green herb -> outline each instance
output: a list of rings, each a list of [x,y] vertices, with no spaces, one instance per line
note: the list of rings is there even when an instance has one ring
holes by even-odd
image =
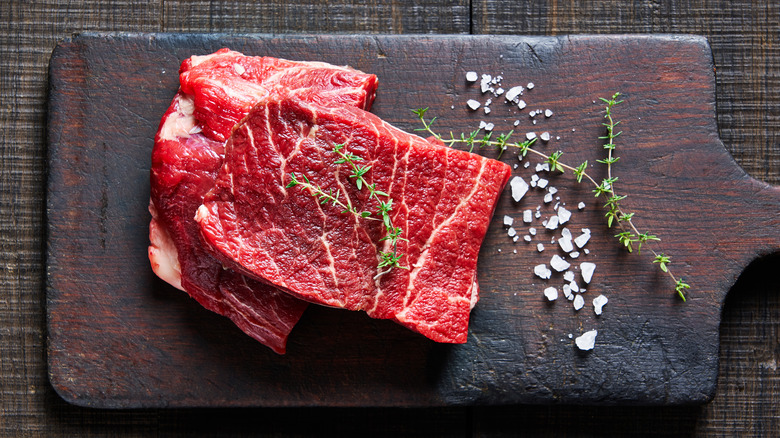
[[[549,155],[533,148],[536,138],[513,143],[509,141],[513,131],[498,136],[497,140],[491,140],[492,132],[480,137],[478,129],[467,135],[462,134],[458,137],[451,133],[449,138],[444,138],[433,130],[432,126],[436,118],[429,121],[424,118],[429,108],[412,110],[424,126],[417,131],[425,131],[446,145],[451,147],[456,144],[465,144],[472,152],[475,146],[481,148],[487,146],[497,147],[500,155],[508,147],[515,147],[523,158],[529,153],[539,156],[548,163],[551,171],[566,172],[571,171],[579,184],[584,179],[588,180],[594,187],[593,191],[596,197],[602,197],[607,201],[604,205],[608,227],[615,225],[621,230],[615,236],[619,242],[627,251],[640,253],[643,246],[650,250],[654,256],[653,263],[658,264],[661,271],[669,275],[675,285],[675,291],[682,300],[686,302],[686,291],[691,287],[680,278],[675,277],[669,268],[671,261],[669,256],[655,251],[650,243],[661,240],[648,232],[640,233],[633,221],[634,213],[625,211],[620,204],[627,196],[618,194],[614,188],[618,178],[612,175],[612,166],[620,159],[614,154],[616,147],[615,139],[623,132],[614,130],[620,122],[614,120],[612,111],[615,106],[624,101],[618,99],[621,93],[615,93],[610,99],[600,98],[605,104],[605,123],[606,135],[598,138],[606,141],[603,148],[607,150],[607,158],[596,160],[607,166],[607,177],[598,182],[587,173],[588,160],[575,167],[568,165],[561,161],[562,151],[556,151]]]
[[[385,228],[385,235],[380,241],[391,241],[392,251],[379,251],[380,258],[377,269],[388,268],[376,274],[375,279],[387,273],[393,268],[409,269],[399,263],[404,255],[398,252],[398,240],[404,240],[402,228],[393,226],[391,215],[392,209],[392,200],[387,193],[376,189],[376,183],[372,184],[367,181],[365,177],[371,169],[371,165],[361,165],[362,157],[346,152],[344,144],[335,144],[332,151],[339,157],[333,164],[348,164],[351,171],[349,178],[353,179],[358,190],[369,189],[369,200],[374,199],[378,203],[377,210],[379,218],[373,217],[371,211],[359,211],[352,205],[348,195],[344,196],[346,204],[340,200],[341,192],[330,189],[326,191],[319,186],[312,183],[304,174],[302,182],[294,173],[290,173],[291,180],[286,187],[290,188],[298,186],[309,190],[311,194],[323,204],[329,203],[342,208],[342,213],[351,213],[361,218],[375,220],[381,220]]]

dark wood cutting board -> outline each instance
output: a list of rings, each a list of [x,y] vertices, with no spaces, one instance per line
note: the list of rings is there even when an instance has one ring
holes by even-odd
[[[588,36],[566,37],[470,36],[270,36],[89,34],[59,43],[51,58],[50,75],[47,271],[48,360],[51,384],[65,400],[79,405],[109,408],[181,406],[421,406],[524,403],[675,404],[706,402],[713,394],[718,369],[719,321],[724,297],[747,264],[780,248],[780,190],[751,179],[737,166],[719,141],[715,117],[714,70],[709,46],[703,38],[687,36]],[[663,238],[658,248],[673,257],[673,271],[692,285],[687,304],[675,297],[672,282],[658,271],[647,251],[632,255],[621,249],[605,225],[600,199],[570,177],[539,173],[558,189],[559,200],[544,204],[541,189],[532,189],[519,204],[511,200],[509,189],[501,197],[479,260],[481,300],[473,312],[468,342],[463,345],[439,345],[390,322],[371,320],[363,314],[311,306],[291,335],[286,356],[279,356],[243,334],[227,320],[203,309],[187,296],[154,277],[147,260],[150,151],[159,121],[177,88],[179,63],[189,55],[210,53],[223,47],[257,55],[345,64],[380,76],[380,89],[372,112],[407,130],[420,127],[410,109],[428,106],[440,132],[469,132],[483,121],[495,123],[495,132],[551,132],[553,139],[541,150],[562,150],[565,163],[595,162],[605,154],[601,146],[603,106],[598,100],[620,90],[625,100],[614,112],[622,122],[615,169],[626,208],[635,212],[637,225]],[[563,285],[559,273],[547,282],[534,276],[533,267],[562,252],[551,241],[560,231],[546,231],[541,224],[558,201],[574,212],[568,226],[577,236],[582,227],[593,231],[588,251],[572,262],[591,261],[598,265],[579,312],[563,297],[549,304],[543,296],[544,287]],[[522,112],[494,96],[490,114],[467,109],[466,100],[488,98],[464,79],[467,71],[503,76],[502,86],[536,84],[522,96],[529,106]],[[523,241],[522,211],[541,206],[532,243]],[[539,160],[531,158],[527,169],[511,149],[500,158],[519,167],[514,172],[529,181]],[[599,330],[594,351],[580,352],[572,339],[591,329]],[[501,221],[506,214],[514,217],[521,240],[513,243]],[[610,298],[602,316],[595,316],[590,300],[601,293]],[[533,109],[552,109],[553,117],[528,116]],[[604,176],[603,166],[593,164],[589,169],[598,179]],[[495,149],[478,152],[496,158]]]

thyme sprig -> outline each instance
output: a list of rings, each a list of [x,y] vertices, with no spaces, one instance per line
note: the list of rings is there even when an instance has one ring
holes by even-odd
[[[670,277],[675,285],[675,291],[682,300],[686,302],[686,291],[691,287],[682,278],[678,278],[670,271],[671,257],[654,249],[651,242],[661,241],[658,237],[648,232],[640,232],[633,222],[634,213],[625,211],[621,205],[621,201],[626,199],[626,195],[619,195],[614,188],[618,178],[612,175],[612,166],[620,159],[614,153],[616,147],[615,140],[623,131],[614,132],[620,121],[614,121],[612,109],[624,100],[617,100],[621,93],[615,93],[610,99],[600,98],[605,104],[605,123],[606,135],[598,138],[606,141],[603,148],[607,150],[607,158],[596,160],[607,166],[607,177],[598,182],[586,172],[589,165],[587,160],[574,167],[561,161],[563,151],[556,151],[548,155],[534,148],[536,137],[522,141],[510,142],[513,130],[492,139],[492,131],[480,137],[479,130],[457,136],[450,132],[449,137],[443,137],[434,131],[432,126],[436,119],[425,120],[428,108],[412,110],[424,127],[416,130],[426,132],[445,145],[451,147],[456,144],[465,144],[471,153],[475,147],[481,148],[488,146],[498,148],[499,156],[509,147],[517,148],[523,158],[529,153],[539,156],[549,164],[550,171],[557,171],[561,173],[572,172],[577,182],[581,183],[584,178],[594,186],[593,191],[596,197],[602,197],[607,200],[603,207],[607,210],[605,215],[609,229],[616,224],[620,231],[615,236],[623,247],[630,253],[636,248],[638,255],[645,246],[654,256],[653,263],[659,265],[659,269]]]
[[[389,241],[392,246],[392,251],[379,251],[380,258],[377,269],[388,268],[376,274],[375,279],[387,273],[394,268],[409,269],[399,263],[404,255],[398,252],[398,241],[407,241],[403,236],[403,228],[393,226],[391,215],[393,207],[393,202],[389,195],[385,192],[376,189],[376,183],[369,183],[365,177],[371,169],[372,165],[360,165],[363,158],[346,151],[344,144],[335,144],[332,151],[339,157],[333,164],[348,164],[351,171],[349,178],[353,179],[358,190],[369,189],[369,200],[374,199],[377,203],[377,213],[379,217],[374,217],[370,211],[360,211],[352,205],[348,195],[344,194],[345,201],[341,201],[342,192],[330,189],[326,191],[321,187],[313,183],[304,175],[299,179],[295,173],[290,173],[291,179],[286,188],[298,186],[308,190],[322,204],[329,203],[342,209],[342,213],[351,213],[363,219],[380,220],[385,227],[385,234],[379,242]]]

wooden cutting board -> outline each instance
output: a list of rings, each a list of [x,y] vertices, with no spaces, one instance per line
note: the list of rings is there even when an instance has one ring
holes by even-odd
[[[748,263],[780,248],[780,190],[749,178],[735,163],[720,143],[715,117],[715,80],[710,48],[703,38],[687,36],[264,36],[88,34],[59,43],[51,58],[50,75],[47,271],[48,360],[51,384],[65,400],[79,405],[109,408],[183,406],[420,406],[523,403],[654,404],[702,403],[713,396],[717,374],[721,307],[728,291]],[[483,121],[495,123],[495,132],[551,132],[552,139],[542,151],[563,150],[563,161],[574,164],[602,159],[603,105],[597,100],[620,90],[626,100],[614,110],[623,132],[618,141],[617,186],[640,228],[662,237],[658,248],[673,257],[673,271],[692,285],[687,304],[675,297],[672,282],[653,265],[650,253],[630,254],[621,249],[604,223],[601,201],[567,175],[538,174],[559,190],[553,203],[543,203],[543,189],[533,188],[520,203],[513,202],[508,189],[501,197],[479,260],[480,302],[473,311],[468,344],[439,345],[390,322],[371,320],[363,314],[311,306],[291,335],[287,354],[280,357],[154,276],[147,261],[150,151],[159,121],[177,88],[179,62],[193,54],[207,54],[224,47],[256,55],[347,64],[380,77],[380,89],[372,112],[408,131],[420,126],[410,110],[428,106],[440,132],[469,132]],[[533,275],[533,267],[562,252],[551,241],[561,233],[541,226],[558,201],[574,212],[568,226],[576,236],[582,227],[592,230],[588,253],[571,262],[592,261],[598,266],[579,312],[563,297],[550,304],[543,296],[544,287],[563,285],[559,273],[546,282]],[[529,106],[522,112],[494,96],[490,114],[466,108],[468,98],[485,102],[488,97],[464,79],[467,71],[503,76],[502,87],[536,84],[522,96]],[[541,217],[532,224],[539,231],[528,244],[521,212],[539,207]],[[599,330],[594,351],[580,352],[572,339],[591,329]],[[510,149],[500,159],[519,166],[514,172],[530,181],[537,159],[527,169]],[[596,316],[590,301],[600,293],[610,298],[602,316]],[[521,238],[513,243],[501,221],[511,215]],[[528,116],[534,109],[552,109],[553,117]],[[605,175],[603,167],[593,164],[589,170],[599,179]],[[497,158],[495,149],[482,149],[478,153]]]

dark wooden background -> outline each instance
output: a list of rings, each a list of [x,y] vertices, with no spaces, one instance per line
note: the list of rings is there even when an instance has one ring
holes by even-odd
[[[554,0],[539,2],[477,0],[361,3],[351,0],[292,2],[279,1],[135,0],[108,1],[6,0],[0,4],[0,277],[0,433],[4,436],[193,436],[315,436],[326,435],[399,436],[616,436],[628,435],[681,436],[780,436],[780,284],[777,273],[780,256],[771,256],[750,266],[729,295],[723,317],[718,390],[713,402],[704,406],[657,408],[633,407],[524,406],[489,408],[396,409],[277,409],[105,411],[76,408],[61,401],[48,384],[45,365],[44,254],[45,121],[48,61],[56,41],[78,31],[325,33],[449,33],[554,35],[570,33],[693,33],[709,37],[717,70],[718,120],[721,138],[738,163],[752,176],[777,186],[780,180],[780,1],[655,1],[595,2]]]

